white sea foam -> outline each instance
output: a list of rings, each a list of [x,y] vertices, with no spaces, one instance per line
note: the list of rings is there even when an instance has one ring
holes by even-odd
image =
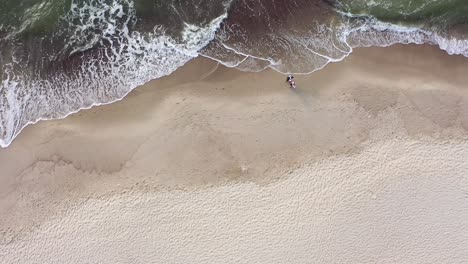
[[[120,100],[134,88],[152,79],[168,75],[193,58],[201,55],[215,60],[228,67],[235,67],[244,71],[261,71],[267,68],[283,73],[307,74],[322,69],[332,62],[339,62],[348,56],[356,47],[387,46],[399,43],[406,44],[434,44],[451,54],[460,54],[468,57],[468,39],[460,39],[418,27],[407,27],[381,22],[374,18],[343,14],[343,23],[339,25],[324,25],[317,23],[310,25],[311,29],[310,34],[291,35],[289,31],[279,32],[275,36],[269,35],[271,43],[265,43],[265,48],[272,53],[260,52],[259,47],[248,47],[259,43],[250,43],[244,32],[232,32],[228,29],[218,30],[220,24],[227,16],[227,12],[203,26],[185,23],[180,39],[174,39],[167,35],[162,27],[155,27],[151,33],[130,32],[129,28],[135,23],[135,14],[132,2],[127,0],[114,1],[110,4],[103,0],[98,0],[92,4],[73,3],[71,11],[65,19],[73,20],[75,27],[71,28],[68,41],[62,52],[72,54],[89,49],[98,44],[110,46],[107,50],[103,49],[101,58],[86,61],[74,74],[56,74],[47,80],[39,79],[31,80],[15,66],[15,61],[3,66],[3,78],[0,88],[0,147],[7,147],[25,126],[40,120],[62,118],[83,109]],[[239,34],[244,43],[229,43],[230,34]],[[287,57],[281,56],[282,51],[287,51]]]
[[[451,36],[444,32],[440,33],[417,27],[401,26],[383,22],[370,18],[363,26],[348,32],[347,40],[354,47],[362,47],[379,46],[383,47],[395,44],[426,44],[437,45],[440,49],[444,50],[451,55],[462,55],[468,58],[468,39],[461,39]]]
[[[270,68],[284,74],[290,73],[301,74],[308,74],[322,69],[330,63],[341,61],[351,54],[354,48],[375,46],[380,47],[385,47],[397,44],[424,44],[437,45],[441,49],[452,55],[462,55],[468,58],[468,39],[459,39],[448,34],[437,33],[423,28],[398,25],[383,22],[371,17],[366,17],[350,14],[341,13],[346,21],[342,26],[331,28],[324,25],[315,24],[310,26],[315,32],[309,35],[285,35],[280,36],[286,39],[287,44],[277,40],[274,44],[288,46],[284,49],[291,52],[286,59],[276,59],[272,57],[263,57],[256,54],[254,50],[246,50],[243,46],[233,47],[223,43],[224,37],[216,38],[220,43],[218,47],[224,48],[224,53],[233,53],[240,56],[242,60],[233,60],[217,57],[223,51],[201,53],[203,56],[214,59],[228,67],[236,67],[244,71],[260,71],[266,68]],[[258,60],[267,61],[271,63],[265,67],[264,63],[251,63]],[[348,19],[361,20],[352,22]],[[248,60],[250,63],[243,63]],[[229,57],[236,58],[234,55]]]
[[[106,1],[92,1],[93,5],[73,6],[71,15],[76,17],[68,18],[80,21],[77,25],[70,39],[70,47],[79,47],[70,53],[86,50],[98,42],[106,42],[111,48],[102,52],[102,58],[87,61],[73,74],[56,74],[47,79],[40,79],[32,80],[27,78],[27,73],[16,69],[12,70],[15,65],[4,65],[4,76],[0,89],[0,147],[7,147],[25,126],[42,120],[62,118],[83,109],[98,105],[111,103],[120,100],[136,87],[152,79],[167,75],[198,55],[197,51],[208,44],[214,38],[216,30],[221,22],[228,15],[224,14],[214,19],[204,27],[186,23],[183,30],[181,40],[176,40],[165,34],[163,28],[155,28],[152,33],[130,32],[129,25],[132,21],[131,10],[121,22],[117,20],[123,17],[123,8],[133,9],[133,4],[129,0],[113,1],[111,5],[106,6]],[[99,26],[103,34],[95,35],[89,27],[97,18],[100,22]],[[111,16],[103,14],[103,10],[108,10]],[[92,40],[80,43],[84,39]]]

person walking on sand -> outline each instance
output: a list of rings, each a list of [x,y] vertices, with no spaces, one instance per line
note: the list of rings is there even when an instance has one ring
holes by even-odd
[[[294,80],[294,76],[291,74],[290,73],[287,77],[286,82],[288,82],[291,88],[296,89],[296,85]]]

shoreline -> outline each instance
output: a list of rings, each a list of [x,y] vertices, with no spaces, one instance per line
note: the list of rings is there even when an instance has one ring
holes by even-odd
[[[4,148],[8,148],[26,127],[37,124],[39,122],[46,121],[61,120],[79,112],[88,110],[97,107],[109,105],[123,100],[136,89],[148,86],[148,84],[160,79],[167,78],[172,75],[180,69],[184,68],[194,60],[209,60],[223,67],[230,68],[237,70],[234,66],[234,68],[225,66],[219,61],[206,55],[199,54],[198,57],[194,57],[182,66],[173,71],[169,74],[156,79],[151,80],[143,84],[137,86],[131,89],[122,96],[121,98],[101,103],[93,103],[89,106],[81,108],[75,111],[70,112],[60,117],[48,119],[49,118],[40,118],[34,121],[31,121],[25,124],[8,143],[4,140],[0,138],[0,149]],[[426,44],[404,43],[398,43],[377,47],[364,47],[352,48],[350,52],[339,59],[333,59],[329,58],[329,62],[318,68],[306,73],[292,73],[296,75],[310,75],[322,70],[331,64],[340,63],[352,54],[354,50],[373,49],[391,48],[393,46],[412,46],[435,47],[439,50],[442,51],[451,56],[468,58],[467,56],[459,53],[454,53],[442,46],[438,43],[434,44]],[[261,71],[249,72],[252,73],[256,73],[264,71],[272,71],[281,74],[287,74],[275,69],[267,67]],[[242,65],[242,62],[238,63]]]
[[[447,215],[455,219],[446,223],[449,233],[431,233],[418,245],[409,246],[422,257],[426,246],[436,252],[444,247],[437,236],[447,239],[456,236],[457,248],[464,246],[460,236],[466,235],[457,219],[468,216],[468,208],[461,203],[464,192],[468,193],[468,166],[463,162],[468,156],[468,95],[466,90],[468,61],[465,57],[449,55],[433,46],[397,45],[392,47],[357,49],[342,62],[329,64],[326,68],[313,74],[296,76],[298,90],[290,90],[284,82],[284,75],[268,70],[258,73],[241,72],[202,58],[193,60],[169,76],[150,82],[132,91],[123,100],[76,113],[64,119],[40,122],[25,129],[8,148],[0,149],[0,213],[0,259],[12,260],[15,251],[27,263],[29,251],[38,249],[37,241],[44,241],[49,245],[65,243],[68,250],[77,244],[82,250],[89,249],[81,238],[98,241],[117,233],[119,228],[101,226],[108,217],[117,226],[126,225],[125,236],[137,231],[136,241],[142,251],[160,248],[146,240],[138,230],[142,225],[137,218],[150,224],[143,229],[159,240],[167,241],[167,252],[182,252],[177,260],[182,261],[203,248],[181,246],[182,241],[164,230],[172,230],[179,236],[201,236],[207,227],[214,227],[213,240],[202,240],[206,248],[232,243],[242,249],[242,237],[235,237],[236,223],[247,221],[242,212],[255,220],[246,223],[246,234],[275,227],[281,235],[280,240],[265,232],[265,238],[277,242],[254,244],[263,254],[250,253],[249,259],[262,261],[261,255],[273,250],[282,250],[278,241],[289,240],[288,250],[301,251],[293,259],[300,263],[300,258],[328,259],[324,253],[317,252],[305,244],[319,246],[320,239],[304,237],[301,243],[294,243],[291,220],[285,212],[302,224],[300,230],[313,234],[314,227],[328,228],[335,238],[322,245],[323,252],[338,250],[347,256],[343,261],[385,259],[379,239],[395,245],[409,243],[404,236],[389,236],[363,228],[366,218],[372,227],[384,226],[392,233],[406,234],[418,229],[417,239],[424,239],[425,227],[410,219],[423,219],[427,227],[442,225],[439,221]],[[353,245],[365,247],[365,239],[374,239],[377,246],[367,254],[352,255]],[[403,260],[411,260],[411,252],[398,248],[385,256],[396,261],[399,251]],[[162,255],[141,253],[142,261],[171,261]],[[304,199],[315,206],[299,205],[296,212],[290,212],[287,206]],[[83,217],[96,220],[97,235],[86,233],[93,221],[83,224]],[[196,211],[204,212],[217,221],[191,219]],[[216,221],[224,222],[232,239],[222,236],[223,229],[216,227]],[[102,244],[102,249],[113,247],[123,253],[127,244]],[[261,212],[276,220],[262,227]],[[345,231],[346,245],[338,249],[340,231]],[[68,251],[61,261],[72,260],[80,253]],[[76,235],[71,245],[59,239],[72,233]],[[44,260],[55,255],[52,249],[37,257]],[[408,209],[409,220],[397,212],[401,206]],[[386,216],[401,224],[393,229]],[[442,204],[427,204],[422,198],[432,201],[443,200]],[[155,211],[175,222],[147,213]],[[200,227],[192,230],[186,225],[191,221]],[[352,229],[366,233],[362,240]],[[254,203],[260,197],[266,197],[261,204]],[[223,213],[233,218],[218,219]],[[245,205],[233,201],[239,196]],[[232,249],[235,257],[243,251]],[[459,260],[468,259],[468,255],[461,254]],[[284,200],[273,197],[277,191]],[[96,255],[94,262],[105,261]],[[228,250],[219,255],[227,258]],[[353,206],[354,201],[362,207]]]

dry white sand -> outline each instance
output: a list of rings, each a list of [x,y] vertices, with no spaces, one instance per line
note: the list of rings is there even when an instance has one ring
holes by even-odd
[[[132,93],[122,102],[81,112],[64,120],[42,122],[26,129],[9,148],[0,150],[0,263],[290,263],[373,263],[468,262],[468,103],[467,82],[468,59],[447,55],[433,48],[421,46],[397,47],[359,50],[343,63],[334,64],[315,74],[296,77],[300,90],[291,92],[284,84],[284,76],[268,71],[260,73],[242,73],[220,67],[210,75],[216,65],[202,59],[194,61],[170,77],[150,83]]]

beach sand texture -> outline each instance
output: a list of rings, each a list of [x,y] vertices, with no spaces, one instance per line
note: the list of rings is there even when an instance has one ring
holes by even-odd
[[[62,120],[46,121],[27,127],[8,148],[0,149],[0,263],[354,263],[467,263],[468,258],[468,61],[465,57],[451,56],[431,46],[396,45],[391,47],[358,49],[343,62],[330,65],[317,73],[296,76],[298,90],[289,89],[282,75],[270,70],[257,73],[248,73],[226,68],[206,59],[196,59],[169,76],[149,83],[135,90],[120,102],[83,111]]]

